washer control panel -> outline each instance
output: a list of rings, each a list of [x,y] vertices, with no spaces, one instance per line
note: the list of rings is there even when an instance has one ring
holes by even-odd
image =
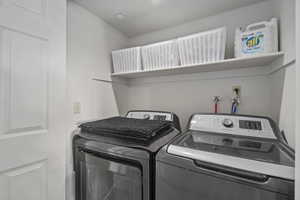
[[[163,112],[147,111],[129,111],[126,117],[130,118],[143,119],[154,120],[169,121],[173,121],[173,117],[172,113]]]
[[[190,130],[203,131],[211,132],[228,134],[262,138],[277,139],[274,133],[270,123],[268,119],[256,117],[250,117],[234,115],[223,115],[195,114],[191,120],[189,126]]]

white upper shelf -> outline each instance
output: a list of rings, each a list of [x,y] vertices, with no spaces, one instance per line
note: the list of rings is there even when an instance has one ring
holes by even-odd
[[[144,71],[132,72],[112,73],[111,77],[119,77],[132,79],[137,78],[144,77],[167,76],[169,75],[188,74],[206,72],[217,71],[221,71],[233,69],[249,68],[254,67],[261,67],[266,66],[270,64],[277,59],[283,56],[285,54],[282,52],[278,52],[276,53],[272,53],[264,54],[257,56],[252,56],[240,58],[227,59],[215,62],[206,63],[194,65],[179,66],[175,66],[171,67]]]

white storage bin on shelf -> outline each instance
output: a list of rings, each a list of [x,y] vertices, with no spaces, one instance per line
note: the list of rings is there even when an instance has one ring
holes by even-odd
[[[225,56],[226,36],[226,27],[216,29],[191,35],[184,37],[178,38],[178,43],[181,65],[189,65],[198,64],[223,60]]]
[[[245,31],[244,32],[241,28],[237,28],[236,32],[235,45],[235,57],[240,57],[251,56],[260,54],[265,53],[273,53],[278,51],[278,21],[276,18],[272,18],[269,22],[265,21],[253,24],[247,26]]]
[[[178,49],[177,45],[176,40],[169,40],[171,41],[166,41],[149,45],[143,46],[141,51],[142,53],[143,66],[144,70],[151,70],[155,69],[166,68],[179,65],[179,60]]]
[[[114,73],[129,72],[137,72],[142,70],[141,58],[140,47],[136,47],[132,48],[124,49],[113,51],[112,52],[113,65]]]

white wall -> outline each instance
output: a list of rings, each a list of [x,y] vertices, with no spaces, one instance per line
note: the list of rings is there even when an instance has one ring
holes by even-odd
[[[175,112],[181,120],[182,127],[185,128],[189,118],[193,113],[200,112],[213,112],[213,96],[217,95],[222,96],[222,101],[220,107],[220,112],[230,112],[232,93],[232,86],[241,86],[242,94],[241,113],[260,115],[269,115],[270,111],[270,91],[269,77],[261,75],[263,69],[259,68],[255,69],[249,69],[230,71],[205,73],[192,75],[182,76],[162,77],[158,78],[138,79],[129,86],[129,103],[128,108],[133,109],[146,109],[163,110]],[[120,110],[121,111],[125,111],[128,109]]]
[[[92,80],[94,78],[110,80],[111,66],[111,50],[121,48],[127,45],[127,38],[99,18],[80,6],[72,2],[69,2],[68,9],[68,68],[70,95],[72,102],[81,102],[81,113],[73,116],[73,121],[79,121],[92,119],[118,113],[114,95],[112,92],[111,84],[107,83],[99,82]]]
[[[127,45],[127,38],[122,34],[107,24],[102,20],[85,9],[69,0],[68,5],[68,52],[67,63],[69,103],[69,109],[71,121],[68,150],[67,148],[67,187],[67,199],[73,199],[72,184],[72,175],[71,164],[72,164],[70,147],[71,131],[76,127],[75,122],[107,117],[114,115],[118,115],[118,109],[114,92],[110,83],[99,82],[92,80],[94,78],[110,80],[111,66],[111,50],[122,48]],[[72,109],[74,102],[80,102],[81,110],[79,114],[73,114]]]
[[[272,80],[271,84],[275,87],[272,94],[272,101],[276,100],[276,98],[281,98],[281,104],[279,112],[280,113],[279,118],[279,125],[280,129],[284,131],[289,143],[295,149],[295,135],[296,137],[295,125],[296,121],[295,118],[296,94],[296,73],[295,75],[296,66],[297,65],[293,64],[280,71],[275,73],[271,76]],[[275,110],[277,109],[273,108]]]
[[[137,45],[141,45],[174,38],[211,29],[216,28],[223,26],[227,26],[227,57],[233,57],[233,48],[235,32],[235,29],[240,26],[245,26],[252,23],[265,20],[269,20],[273,15],[274,11],[273,10],[274,6],[272,1],[268,1],[249,6],[222,13],[221,14],[194,21],[177,26],[165,29],[135,37],[130,38],[130,45],[134,46]]]
[[[283,63],[287,65],[285,69],[280,70],[272,75],[272,85],[278,87],[278,90],[273,90],[272,97],[275,100],[282,97],[281,102],[279,120],[279,125],[281,129],[285,131],[285,133],[290,145],[295,149],[295,133],[296,135],[295,126],[295,117],[296,95],[295,90],[296,92],[296,76],[295,74],[296,66],[294,62],[292,62],[295,58],[295,47],[296,49],[295,42],[296,39],[295,34],[295,0],[289,0],[285,1],[279,0],[274,1],[275,12],[275,16],[279,18],[280,22],[280,44],[281,50],[285,52],[285,55]],[[278,104],[275,104],[273,110],[275,110]],[[293,64],[287,64],[291,62]],[[278,85],[279,82],[282,85]],[[270,103],[273,104],[273,102]]]
[[[280,47],[285,53],[285,57],[284,62],[285,64],[295,59],[296,50],[295,41],[295,24],[296,26],[295,19],[295,7],[296,1],[294,0],[284,0],[286,1],[278,0],[272,0],[271,2],[273,3],[274,7],[274,16],[275,16],[279,19],[280,23],[279,24],[280,30],[279,28],[280,42]]]
[[[129,88],[129,98],[128,103],[120,106],[120,111],[125,113],[128,109],[141,108],[170,110],[176,112],[182,120],[183,125],[185,126],[189,115],[195,112],[202,112],[211,111],[212,96],[221,94],[224,98],[222,104],[224,112],[228,112],[230,102],[232,86],[238,85],[242,86],[242,96],[241,113],[263,115],[271,116],[275,121],[280,122],[281,128],[285,130],[290,144],[294,147],[294,120],[292,108],[295,103],[295,93],[292,86],[295,81],[295,77],[293,71],[292,65],[286,69],[282,69],[271,74],[259,75],[253,70],[245,71],[234,77],[226,76],[221,79],[216,77],[218,77],[231,72],[221,72],[215,73],[207,80],[196,78],[206,74],[189,76],[184,78],[179,78],[180,82],[174,82],[162,83],[175,77],[154,79],[147,79],[147,83],[140,81],[135,81]],[[226,25],[228,30],[227,47],[227,57],[233,57],[234,32],[236,27],[245,26],[248,24],[276,17],[280,19],[280,23],[281,49],[286,52],[286,56],[280,64],[289,62],[295,58],[294,29],[294,0],[283,1],[277,0],[264,2],[241,8],[203,19],[191,22],[178,26],[165,29],[135,37],[130,39],[130,46],[141,45],[169,39]],[[125,95],[122,95],[117,102],[121,102]]]

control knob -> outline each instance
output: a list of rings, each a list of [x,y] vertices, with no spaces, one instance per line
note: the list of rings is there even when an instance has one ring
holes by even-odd
[[[230,119],[224,119],[223,122],[223,126],[227,128],[232,128],[233,126],[233,121]]]
[[[148,114],[144,114],[143,118],[144,116],[144,119],[149,120],[150,120],[151,116]]]

